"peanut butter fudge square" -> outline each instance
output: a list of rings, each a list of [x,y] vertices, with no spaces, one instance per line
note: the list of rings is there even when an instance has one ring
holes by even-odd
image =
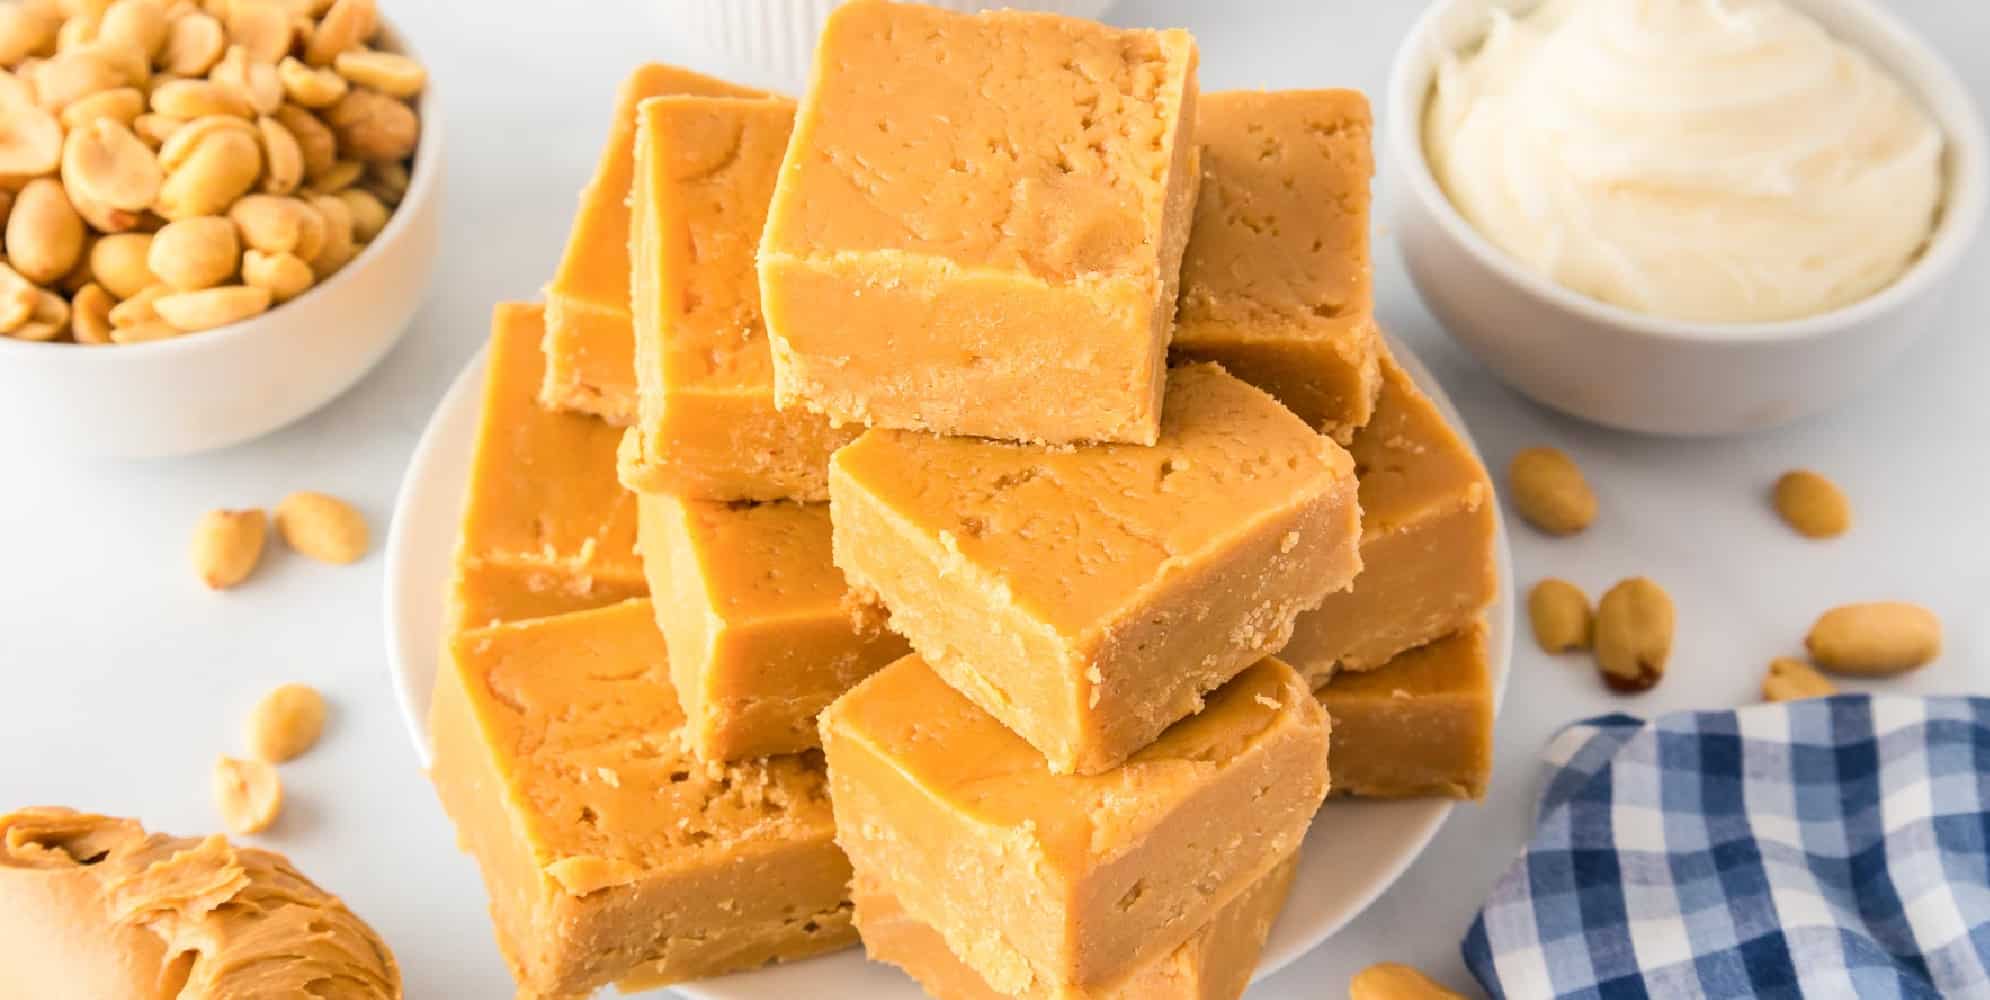
[[[1397,654],[1470,626],[1493,599],[1499,585],[1494,549],[1497,519],[1490,480],[1476,455],[1385,350],[1382,389],[1374,419],[1357,434],[1350,448],[1356,466],[1363,517],[1362,572],[1348,591],[1331,595],[1316,609],[1299,616],[1290,642],[1279,654],[1318,685],[1338,671],[1377,669]]]
[[[1118,768],[1093,776],[1053,775],[1040,754],[912,656],[879,671],[831,706],[821,720],[838,837],[860,881],[889,892],[910,916],[939,934],[953,955],[1000,995],[1071,998],[1109,987],[1181,946],[1292,855],[1327,789],[1328,721],[1299,676],[1277,659],[1260,660],[1214,693],[1204,711],[1177,724]]]
[[[852,589],[833,562],[829,505],[786,502],[724,504],[645,494],[640,502],[640,543],[656,601],[658,622],[670,651],[672,676],[686,720],[685,731],[690,748],[703,760],[730,760],[819,747],[816,719],[822,709],[861,679],[910,651],[902,638],[887,630],[885,610]]]
[[[589,417],[545,410],[534,400],[546,365],[539,346],[545,330],[544,311],[537,305],[504,302],[495,307],[487,356],[483,401],[458,544],[457,567],[451,590],[450,629],[596,607],[648,592],[636,553],[636,502],[615,478],[615,453],[621,432]]]
[[[1201,147],[1202,185],[1181,275],[1181,299],[1172,352],[1177,359],[1217,361],[1233,374],[1271,393],[1308,423],[1345,445],[1371,415],[1381,383],[1378,358],[1383,345],[1373,315],[1370,245],[1371,116],[1366,98],[1356,90],[1234,91],[1208,94],[1200,104],[1196,138]]]
[[[1038,749],[1057,772],[1096,773],[1113,767],[1200,706],[1204,694],[1287,641],[1294,618],[1355,578],[1360,520],[1352,459],[1263,392],[1204,363],[1171,372],[1163,427],[1156,446],[1049,447],[874,429],[832,457],[831,482],[836,563],[856,585],[880,594],[898,630],[944,679]]]
[[[1331,794],[1376,798],[1433,797],[1482,798],[1493,763],[1494,700],[1484,626],[1476,621],[1458,633],[1402,653],[1375,670],[1340,674],[1315,694],[1332,719]]]
[[[1195,199],[1195,46],[1185,31],[1124,30],[1054,15],[1001,11],[967,15],[912,4],[862,0],[837,8],[827,23],[779,180],[759,256],[762,300],[773,341],[777,393],[782,406],[801,405],[841,422],[1038,442],[1111,441],[1151,444],[1158,431],[1166,353],[1180,264]]]
[[[1061,992],[1069,1000],[1234,1000],[1242,996],[1255,970],[1269,930],[1282,909],[1297,868],[1296,854],[1250,886],[1177,949],[1140,965],[1113,985],[1096,989],[1076,988]],[[854,917],[869,957],[901,967],[932,996],[946,1000],[1005,1000],[1013,995],[992,990],[980,976],[954,956],[938,931],[910,916],[884,886],[860,875],[853,884]],[[1046,1000],[1058,994],[1045,989],[1015,995],[1031,1000]]]
[[[644,102],[639,112],[633,204],[634,301],[639,419],[624,445],[621,478],[632,489],[706,500],[826,500],[828,455],[862,430],[858,427],[832,428],[826,417],[797,408],[776,410],[772,359],[760,308],[754,257],[795,110],[792,101],[665,96]]]
[[[668,65],[648,64],[638,67],[620,87],[610,133],[590,182],[583,191],[564,254],[547,292],[546,368],[540,391],[544,406],[595,415],[621,427],[633,423],[637,408],[631,321],[629,197],[638,104],[647,98],[671,94],[718,96],[766,96],[761,92]]]
[[[855,942],[846,893],[851,868],[835,845],[825,774],[819,752],[724,765],[701,763],[685,749],[664,646],[647,599],[582,612],[473,630],[457,637],[437,683],[432,723],[435,753],[431,776],[466,851],[476,859],[488,887],[497,939],[525,997],[582,997],[611,982],[633,991],[816,954]]]

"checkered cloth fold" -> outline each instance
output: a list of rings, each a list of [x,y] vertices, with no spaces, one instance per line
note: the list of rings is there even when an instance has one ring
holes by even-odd
[[[1537,998],[1748,997],[1990,997],[1990,705],[1990,699],[1847,696],[1733,710],[1678,713],[1647,721],[1617,714],[1572,725],[1550,744],[1536,835],[1498,882],[1461,946],[1467,964],[1493,997]]]

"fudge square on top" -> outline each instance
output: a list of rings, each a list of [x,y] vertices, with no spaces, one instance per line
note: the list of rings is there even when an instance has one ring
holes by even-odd
[[[1035,442],[1113,441],[1151,444],[1156,437],[1177,279],[1198,183],[1193,138],[1196,49],[1185,31],[1124,30],[1060,16],[1004,11],[966,15],[916,5],[860,0],[836,9],[820,38],[813,77],[782,166],[759,255],[762,300],[774,350],[777,399],[845,422]]]
[[[1020,444],[875,428],[831,457],[834,560],[855,585],[878,593],[898,630],[944,679],[1037,748],[1056,772],[1096,773],[1113,767],[1200,706],[1204,694],[1288,641],[1295,617],[1351,583],[1359,567],[1360,516],[1352,458],[1264,393],[1206,363],[1171,371],[1159,444],[1076,447]]]
[[[1352,90],[1230,91],[1203,95],[1197,124],[1203,179],[1181,275],[1181,298],[1172,349],[1174,359],[1212,361],[1273,395],[1311,425],[1346,445],[1371,416],[1381,384],[1378,362],[1383,342],[1373,316],[1370,246],[1371,117],[1366,97]]]

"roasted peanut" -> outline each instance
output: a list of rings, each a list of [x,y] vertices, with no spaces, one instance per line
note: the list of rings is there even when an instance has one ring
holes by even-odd
[[[413,154],[419,137],[419,121],[412,108],[401,101],[369,88],[353,88],[326,112],[326,122],[338,140],[341,153],[363,160],[403,160]]]
[[[68,191],[79,198],[113,209],[136,212],[148,208],[159,195],[164,176],[156,154],[119,121],[109,118],[98,118],[70,132],[64,144],[61,177]]]
[[[123,342],[116,336],[116,332],[146,323],[163,322],[154,307],[157,300],[170,292],[170,288],[161,282],[146,287],[113,306],[109,314],[114,330],[114,341]]]
[[[211,589],[227,589],[239,584],[251,574],[259,561],[266,542],[268,522],[265,512],[260,509],[212,510],[203,515],[196,527],[192,552],[194,566],[201,581]]]
[[[1349,983],[1349,1000],[1465,1000],[1461,995],[1443,987],[1416,969],[1399,963],[1385,962],[1369,966],[1356,974]]]
[[[1670,596],[1652,580],[1639,577],[1623,580],[1606,592],[1598,604],[1594,625],[1594,655],[1606,683],[1614,690],[1627,693],[1648,690],[1661,680],[1672,646],[1676,616]]]
[[[94,282],[80,287],[71,300],[71,327],[75,341],[82,344],[99,345],[111,343],[112,327],[109,320],[109,311],[115,303],[107,291],[99,284]]]
[[[356,85],[373,89],[394,98],[409,99],[419,94],[426,84],[426,73],[421,65],[406,56],[362,48],[349,50],[337,56],[334,65],[337,73]]]
[[[355,562],[366,553],[369,543],[369,531],[363,516],[348,503],[327,494],[311,492],[298,492],[285,497],[275,510],[278,532],[292,549],[308,557],[329,563],[344,564]]]
[[[82,48],[94,42],[97,28],[101,16],[99,12],[76,12],[60,26],[56,34],[55,53],[59,54]]]
[[[301,250],[308,244],[314,252],[323,245],[323,218],[305,202],[295,198],[270,195],[251,195],[238,201],[229,209],[229,217],[236,226],[245,245],[268,254],[293,253],[309,259]]]
[[[245,760],[222,756],[217,762],[213,774],[213,792],[218,810],[227,828],[237,834],[255,834],[266,830],[280,814],[283,801],[282,785],[274,766],[259,760]]]
[[[168,220],[222,213],[253,186],[261,172],[261,146],[254,133],[250,131],[219,130],[201,139],[181,165],[170,169],[154,209]]]
[[[117,60],[117,54],[92,45],[63,52],[32,68],[31,79],[39,106],[50,112],[59,112],[72,102],[99,92],[126,86],[130,81],[125,70]]]
[[[0,101],[0,178],[26,179],[47,174],[56,170],[60,162],[63,144],[63,129],[54,115],[34,105]]]
[[[179,79],[155,87],[151,93],[150,104],[154,112],[178,118],[191,120],[213,115],[222,115],[246,119],[253,117],[254,111],[246,96],[237,90],[209,80]]]
[[[1773,493],[1774,506],[1785,523],[1800,534],[1813,539],[1833,538],[1844,534],[1850,526],[1851,512],[1849,502],[1840,487],[1820,474],[1804,468],[1784,473],[1776,482]]]
[[[1535,447],[1522,450],[1513,457],[1509,470],[1509,480],[1516,508],[1526,520],[1548,534],[1562,536],[1576,534],[1587,528],[1597,513],[1597,500],[1578,467],[1565,453],[1551,447]]]
[[[1933,611],[1916,604],[1904,602],[1868,602],[1841,606],[1825,612],[1812,626],[1805,643],[1814,665],[1830,672],[1856,676],[1890,676],[1917,669],[1938,657],[1942,647],[1942,624]]]
[[[337,160],[331,168],[312,178],[306,189],[308,193],[315,196],[334,195],[349,188],[360,179],[364,172],[364,165],[357,160]]]
[[[96,233],[86,230],[84,246],[77,263],[61,280],[56,286],[64,295],[71,296],[85,285],[94,283],[95,279],[90,263],[90,257],[95,243],[99,238]]]
[[[120,345],[140,343],[176,338],[185,333],[161,319],[153,318],[122,326],[114,325],[111,334],[112,342]]]
[[[97,25],[96,41],[120,43],[130,46],[145,56],[148,61],[160,53],[167,36],[169,27],[164,4],[156,0],[119,0],[105,9]]]
[[[1545,652],[1556,654],[1573,649],[1587,649],[1591,644],[1593,617],[1588,599],[1580,588],[1564,579],[1547,578],[1537,583],[1529,595],[1528,608],[1532,629],[1538,645]]]
[[[304,167],[302,150],[295,136],[279,122],[273,118],[265,116],[257,122],[264,153],[265,168],[261,189],[267,193],[283,195],[292,193],[303,183]]]
[[[293,104],[286,104],[273,115],[298,141],[304,160],[307,177],[317,177],[338,161],[337,139],[328,127],[312,112]]]
[[[1836,686],[1804,661],[1786,657],[1778,657],[1771,661],[1761,685],[1761,695],[1766,701],[1779,702],[1829,696],[1838,693]]]
[[[375,34],[377,27],[377,12],[375,0],[336,0],[326,12],[312,34],[304,52],[304,61],[311,66],[324,66],[332,64],[340,53],[361,45]]]
[[[254,61],[242,46],[231,46],[228,52],[209,74],[210,81],[232,89],[242,96],[256,115],[267,115],[282,105],[286,95],[274,65]]]
[[[346,79],[330,68],[314,68],[293,57],[287,57],[278,64],[278,73],[288,99],[298,105],[313,109],[329,107],[345,95],[350,87]]]
[[[53,50],[57,32],[63,23],[59,15],[43,6],[24,3],[9,3],[0,6],[0,65],[13,66],[31,56],[50,54]]]
[[[293,39],[293,25],[290,13],[276,4],[258,0],[234,0],[229,7],[226,23],[230,40],[245,48],[248,56],[260,64],[273,66],[289,53]]]
[[[158,280],[151,272],[147,263],[153,235],[143,233],[125,233],[101,237],[92,247],[90,255],[91,270],[97,281],[113,296],[119,299],[128,299]]]
[[[229,219],[218,216],[195,216],[170,223],[154,235],[148,256],[148,267],[153,274],[177,291],[189,291],[208,288],[227,282],[237,271],[242,256],[235,226]]]
[[[226,285],[192,291],[176,292],[159,296],[151,305],[159,317],[183,332],[193,332],[216,328],[244,320],[264,312],[269,308],[271,297],[267,290],[243,285]]]
[[[220,132],[236,132],[254,138],[256,134],[253,123],[246,119],[222,115],[215,115],[193,120],[172,131],[160,147],[158,154],[162,167],[169,173],[185,163],[197,147],[210,136]]]
[[[134,134],[157,151],[185,124],[183,120],[150,112],[141,114],[131,123]]]
[[[70,310],[69,302],[53,292],[42,291],[38,294],[35,308],[28,321],[16,327],[9,335],[15,339],[26,341],[50,341],[60,338],[68,329]]]
[[[20,192],[7,221],[5,243],[10,262],[22,276],[39,285],[49,285],[59,280],[74,267],[83,248],[84,236],[83,221],[69,201],[61,183],[52,179],[42,178],[29,182]]]
[[[252,710],[246,724],[246,740],[251,754],[262,761],[280,763],[296,758],[314,746],[322,733],[327,713],[325,701],[318,691],[307,685],[290,682],[270,691]]]
[[[182,15],[171,22],[161,58],[161,70],[187,79],[205,76],[221,58],[227,46],[227,36],[220,22],[209,14],[197,11]]]
[[[242,269],[244,284],[268,290],[274,303],[282,303],[309,289],[316,282],[316,276],[305,261],[291,253],[266,253],[251,248],[243,256]]]
[[[365,189],[376,196],[381,202],[391,208],[399,205],[405,197],[411,181],[409,171],[403,163],[390,161],[373,161],[368,164],[362,183]]]
[[[353,238],[351,213],[342,200],[331,196],[316,196],[310,199],[310,205],[324,220],[325,239],[318,253],[308,260],[319,280],[323,280],[349,262],[356,253],[357,246]]]
[[[41,290],[23,277],[10,266],[0,262],[0,333],[11,334],[31,320],[40,302]]]
[[[145,109],[145,95],[135,87],[123,87],[99,92],[73,102],[63,109],[59,117],[63,127],[74,130],[100,118],[112,119],[127,126],[134,122]]]

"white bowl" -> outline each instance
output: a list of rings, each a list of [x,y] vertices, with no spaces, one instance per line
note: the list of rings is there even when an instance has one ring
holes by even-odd
[[[87,346],[70,343],[28,343],[0,337],[0,419],[17,450],[80,458],[146,458],[182,455],[224,447],[263,435],[320,408],[359,380],[384,356],[406,330],[429,284],[438,246],[442,132],[432,83],[420,99],[421,130],[407,193],[375,240],[335,275],[296,298],[249,320],[168,340],[128,345]]]
[[[1952,71],[1925,42],[1870,0],[1788,0],[1844,41],[1861,48],[1919,97],[1947,135],[1943,213],[1922,256],[1898,281],[1865,300],[1825,314],[1787,322],[1735,325],[1682,322],[1642,315],[1565,290],[1496,247],[1459,214],[1435,180],[1425,158],[1421,126],[1438,58],[1477,44],[1493,8],[1526,9],[1529,0],[1438,0],[1420,19],[1396,54],[1388,86],[1386,159],[1392,172],[1393,222],[1408,271],[1423,299],[1450,334],[1510,385],[1545,405],[1609,427],[1662,434],[1720,435],[1771,427],[1834,407],[1877,378],[1930,321],[1984,215],[1986,139],[1981,115]]]
[[[667,17],[666,29],[681,34],[708,50],[723,70],[744,82],[784,92],[799,93],[808,80],[816,40],[832,10],[846,0],[664,0],[657,9]],[[1097,20],[1115,0],[925,0],[928,5],[969,12],[994,7],[1048,12]]]

